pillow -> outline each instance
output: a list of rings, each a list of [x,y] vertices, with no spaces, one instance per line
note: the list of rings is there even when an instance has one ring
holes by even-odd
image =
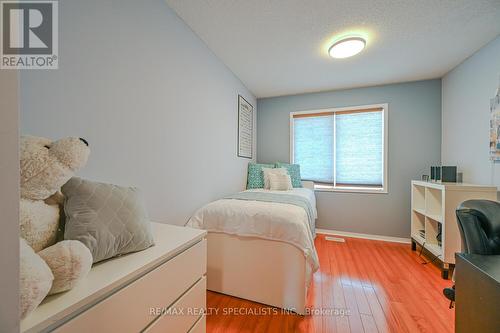
[[[92,254],[94,263],[122,254],[143,250],[154,245],[150,222],[145,209],[138,189],[89,181],[75,177],[62,186],[62,192],[65,196],[64,211],[66,220],[64,234],[64,239],[78,240],[88,247]]]
[[[263,168],[265,167],[262,168],[264,180],[264,189],[270,189],[270,183],[269,179],[270,175],[287,175],[288,173],[286,169],[284,168]]]
[[[274,164],[265,164],[249,163],[248,166],[247,185],[247,189],[264,188],[264,180],[262,168],[264,167],[267,168],[274,168]]]
[[[270,178],[270,189],[273,190],[284,191],[293,189],[291,181],[291,177],[287,174],[283,175],[279,174],[271,174],[269,178]]]
[[[300,173],[300,165],[296,164],[289,164],[278,162],[275,165],[276,168],[283,168],[287,169],[288,173],[289,174],[291,178],[292,186],[295,188],[301,188],[302,186],[301,178]]]

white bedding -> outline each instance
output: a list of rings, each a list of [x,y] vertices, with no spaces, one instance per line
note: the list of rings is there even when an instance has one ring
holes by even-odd
[[[306,211],[301,207],[294,205],[281,203],[228,199],[221,199],[208,204],[197,211],[190,219],[187,224],[188,226],[213,232],[219,232],[242,236],[250,236],[289,243],[302,250],[313,271],[319,269],[319,262],[314,244],[313,233],[310,228]],[[262,191],[287,195],[293,194],[307,198],[311,202],[316,219],[317,215],[315,195],[312,190],[304,188],[295,188],[289,191],[273,191],[260,189],[248,190],[249,191]]]

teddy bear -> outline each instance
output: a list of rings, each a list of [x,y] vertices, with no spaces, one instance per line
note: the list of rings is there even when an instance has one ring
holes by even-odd
[[[81,241],[71,240],[58,241],[61,233],[60,218],[60,209],[63,199],[60,189],[74,174],[86,164],[90,151],[88,144],[84,139],[71,137],[54,141],[44,138],[29,136],[22,136],[20,142],[20,270],[20,296],[21,318],[25,317],[39,305],[46,296],[68,290],[89,273],[92,263],[92,256],[90,251]]]

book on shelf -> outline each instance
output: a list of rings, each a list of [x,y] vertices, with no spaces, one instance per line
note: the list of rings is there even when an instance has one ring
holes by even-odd
[[[418,232],[420,237],[424,238],[425,240],[425,231],[424,229],[420,229]]]

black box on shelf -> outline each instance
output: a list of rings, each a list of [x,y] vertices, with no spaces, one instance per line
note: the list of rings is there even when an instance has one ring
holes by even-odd
[[[438,167],[432,166],[431,167],[431,174],[430,179],[431,181],[435,181],[436,179],[436,168]]]
[[[443,177],[444,170],[442,169],[445,168],[445,167],[437,166],[431,166],[431,181],[441,181],[445,182],[446,181],[442,179]],[[448,167],[446,167],[446,168],[450,168]],[[456,174],[456,172],[454,173]],[[454,176],[456,177],[456,175]]]
[[[441,167],[442,171],[442,182],[457,182],[457,166],[443,166]]]

